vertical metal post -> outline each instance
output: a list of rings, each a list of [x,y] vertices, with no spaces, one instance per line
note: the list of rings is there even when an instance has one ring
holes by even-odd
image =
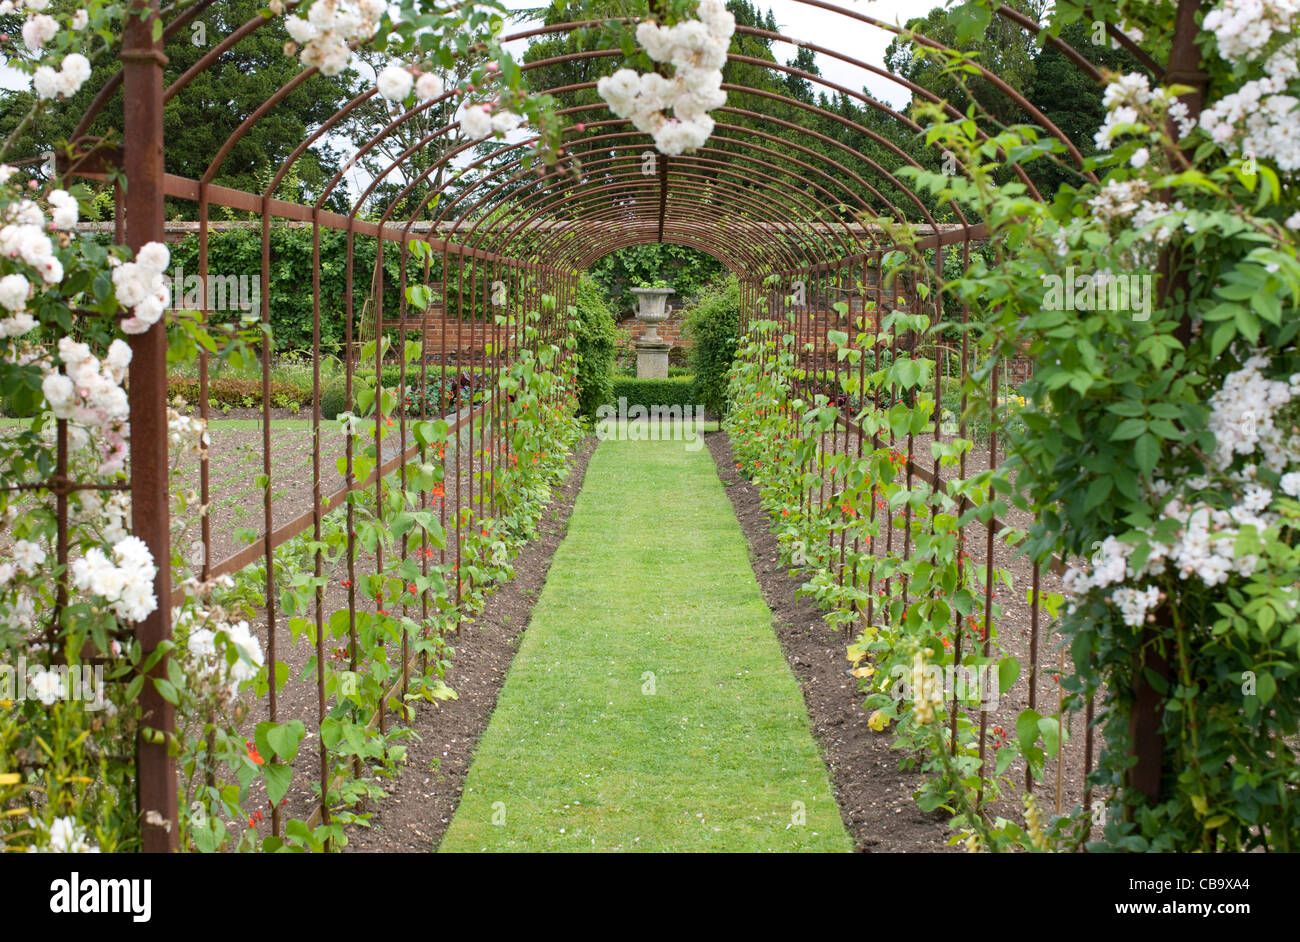
[[[171,587],[166,379],[166,322],[161,320],[144,333],[131,338],[130,386],[132,527],[135,535],[147,544],[157,567],[154,587],[158,607],[135,628],[145,658],[170,636]],[[147,242],[164,240],[163,67],[167,60],[152,33],[159,16],[158,0],[135,0],[131,6],[123,40],[124,160],[127,245],[137,251]],[[148,681],[141,692],[141,732],[137,737],[137,801],[144,852],[172,852],[178,848],[177,773],[166,742],[147,742],[143,734],[145,727],[169,737],[174,733],[174,709]],[[166,657],[156,664],[150,675],[166,676]]]
[[[1163,697],[1148,680],[1148,672],[1167,679],[1170,669],[1169,658],[1157,649],[1157,629],[1145,628],[1142,634],[1142,649],[1138,656],[1138,669],[1134,673],[1133,705],[1129,725],[1131,750],[1137,761],[1126,773],[1126,782],[1155,802],[1162,788],[1165,740],[1161,730]],[[1191,86],[1196,91],[1183,97],[1193,119],[1200,113],[1207,76],[1200,69],[1200,52],[1195,43],[1198,32],[1195,16],[1202,4],[1201,0],[1179,0],[1175,22],[1175,30],[1164,81]],[[1182,306],[1182,317],[1173,335],[1186,345],[1191,341],[1191,320],[1186,311],[1187,273],[1179,268],[1175,249],[1165,248],[1159,260],[1159,304],[1163,306],[1171,301]],[[1161,627],[1168,626],[1170,616],[1167,606],[1162,605],[1155,613]]]

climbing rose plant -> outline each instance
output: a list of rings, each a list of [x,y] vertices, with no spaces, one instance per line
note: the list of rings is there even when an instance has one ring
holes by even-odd
[[[172,366],[191,366],[202,348],[238,363],[261,332],[208,328],[190,311],[170,309],[167,247],[151,242],[135,253],[79,236],[75,223],[93,195],[84,185],[41,181],[4,161],[17,138],[41,112],[59,108],[91,78],[116,68],[126,5],[95,2],[57,14],[42,0],[2,0],[0,14],[22,14],[21,41],[8,63],[30,76],[35,101],[0,150],[0,383],[7,411],[36,417],[0,434],[0,663],[0,848],[87,852],[137,849],[139,842],[132,757],[137,736],[169,745],[181,772],[180,819],[152,822],[178,830],[182,850],[301,850],[343,846],[356,802],[381,793],[376,781],[404,760],[402,723],[379,735],[365,720],[385,706],[409,718],[410,701],[455,695],[440,679],[447,666],[446,630],[477,610],[493,584],[511,576],[510,560],[533,531],[576,434],[571,359],[537,338],[533,311],[527,335],[532,347],[502,378],[500,414],[509,427],[511,467],[483,483],[500,510],[494,519],[463,519],[465,572],[457,578],[449,562],[411,567],[415,554],[445,545],[446,534],[420,503],[430,488],[439,502],[446,449],[460,440],[443,421],[421,421],[413,431],[423,450],[416,466],[383,482],[380,508],[371,492],[353,492],[346,509],[327,518],[323,541],[291,540],[274,557],[276,600],[264,598],[265,568],[202,583],[187,558],[156,559],[130,529],[129,339],[165,321]],[[378,92],[388,99],[430,101],[446,93],[434,69],[452,67],[458,55],[476,63],[459,95],[493,96],[492,133],[504,134],[529,119],[537,126],[536,153],[550,163],[557,129],[550,98],[527,95],[516,63],[497,43],[505,8],[489,3],[445,10],[423,3],[388,6],[319,0],[286,14],[304,63],[337,73],[358,44],[373,44],[410,65],[388,67],[378,76]],[[289,819],[278,838],[260,832],[264,819],[284,803],[305,729],[303,722],[259,723],[245,739],[251,699],[288,680],[285,663],[269,663],[251,624],[268,603],[283,607],[294,635],[314,641],[315,623],[302,617],[321,585],[318,569],[366,546],[387,548],[384,567],[362,578],[375,612],[358,612],[359,625],[327,612],[326,629],[348,638],[345,656],[330,663],[328,686],[339,705],[321,734],[334,759],[320,826]],[[171,527],[177,537],[207,511],[183,483],[182,465],[205,459],[209,436],[201,421],[170,411]],[[393,421],[394,395],[377,391],[346,418],[356,449],[348,480],[362,481]],[[173,636],[146,657],[134,637],[133,623],[157,610],[152,584],[161,569],[174,580]],[[177,707],[177,729],[170,739],[140,725],[137,701],[146,682]],[[392,644],[403,641],[422,661],[404,700],[391,701]],[[57,552],[61,499],[47,487],[67,446],[66,562]],[[145,676],[166,656],[163,676]]]
[[[1002,467],[954,484],[973,504],[961,521],[1002,519],[1011,506],[1035,513],[1035,524],[1010,539],[1044,565],[1056,554],[1066,561],[1065,599],[1042,598],[1071,663],[1061,681],[1073,713],[1094,696],[1104,747],[1090,783],[1097,806],[1047,818],[1031,800],[1020,823],[993,816],[977,799],[994,793],[1009,752],[999,748],[996,765],[963,762],[962,715],[955,749],[944,705],[923,694],[907,705],[909,718],[872,714],[878,728],[897,718],[896,744],[911,751],[925,745],[934,776],[918,797],[948,806],[970,849],[1091,847],[1136,850],[1292,849],[1300,821],[1295,795],[1300,776],[1294,745],[1300,699],[1300,546],[1299,265],[1300,211],[1296,175],[1299,10],[1291,2],[1225,2],[1206,15],[1199,40],[1209,77],[1203,112],[1194,115],[1182,87],[1157,88],[1142,73],[1107,77],[1099,151],[1049,203],[1034,199],[1006,168],[1033,160],[1068,161],[1064,147],[1028,124],[977,137],[978,105],[961,121],[928,104],[916,108],[931,144],[954,155],[960,174],[901,171],[941,200],[954,199],[990,231],[989,248],[939,289],[956,310],[967,309],[974,368],[965,389],[969,414],[992,422],[1009,454]],[[940,653],[919,606],[886,608],[887,618],[864,629],[849,654],[867,689],[900,644],[927,659]],[[822,423],[830,396],[775,409],[798,372],[768,356],[769,394],[745,372],[732,392],[759,398],[731,421],[746,433],[780,422]],[[1119,23],[1159,59],[1170,50],[1172,23],[1166,6],[1122,2],[1088,6],[1087,17]],[[1014,426],[987,412],[989,374],[1001,359],[1027,355],[1037,363]],[[1065,733],[1050,717],[1022,714],[1011,741],[1036,778]],[[902,248],[884,259],[884,269],[924,287],[935,262],[908,227],[884,223]],[[1156,790],[1134,780],[1130,718],[1158,733]],[[780,468],[756,473],[765,483],[813,466],[797,449]],[[1055,32],[1086,13],[1075,3],[1057,3],[1049,25]],[[860,614],[827,590],[818,588],[840,621]],[[951,572],[961,544],[952,540],[938,551],[938,568]],[[894,479],[887,467],[868,469],[873,498]],[[750,348],[775,344],[771,325],[754,328]],[[987,23],[990,4],[963,3],[963,15]],[[810,587],[828,584],[825,562],[813,558]],[[935,593],[929,604],[959,598],[958,582]],[[1155,709],[1138,707],[1138,688],[1154,691]],[[956,54],[947,65],[960,80],[969,66]],[[870,507],[857,496],[845,504],[859,515]],[[753,447],[772,447],[769,433]]]
[[[1291,849],[1300,819],[1294,796],[1300,776],[1292,743],[1300,716],[1300,624],[1297,620],[1296,484],[1300,461],[1294,402],[1299,389],[1300,199],[1297,195],[1297,9],[1292,2],[1226,3],[1207,13],[1199,41],[1209,78],[1203,113],[1191,114],[1180,88],[1154,88],[1142,74],[1109,76],[1100,155],[1085,166],[1100,178],[1064,188],[1050,204],[1026,200],[1018,184],[993,184],[1001,160],[957,122],[932,123],[929,138],[957,154],[972,174],[955,182],[917,175],[934,192],[949,192],[978,211],[994,235],[995,262],[976,266],[946,290],[978,314],[977,336],[989,357],[1008,356],[1026,344],[1037,368],[1024,388],[1023,428],[1007,432],[1017,499],[1038,514],[1024,546],[1038,560],[1053,551],[1068,560],[1067,601],[1057,630],[1068,641],[1073,670],[1061,683],[1076,699],[1097,694],[1104,747],[1091,784],[1107,803],[1099,845],[1132,850]],[[1169,50],[1171,22],[1159,6],[1120,3],[1090,8],[1090,16],[1127,21],[1158,56]],[[1130,778],[1130,717],[1161,733],[1158,788],[1152,795]],[[1051,303],[1053,285],[1072,270],[1092,275],[1096,302],[1072,314]],[[1060,151],[1027,128],[1015,128],[997,141],[1010,159],[1060,159]],[[1155,303],[1111,303],[1115,278],[1150,280]],[[1159,702],[1153,713],[1141,714],[1134,690],[1148,684]],[[1058,7],[1053,29],[1082,13],[1072,4]],[[1254,96],[1260,105],[1244,117],[1238,103]]]
[[[679,155],[704,146],[715,126],[709,112],[725,104],[727,95],[721,88],[729,44],[735,29],[735,19],[722,0],[691,0],[664,4],[664,23],[648,17],[635,26],[635,43],[629,38],[623,48],[638,48],[655,66],[642,74],[631,68],[623,68],[598,80],[597,91],[617,117],[629,119],[636,129],[652,136],[657,150],[664,155]],[[671,75],[663,74],[671,65]]]

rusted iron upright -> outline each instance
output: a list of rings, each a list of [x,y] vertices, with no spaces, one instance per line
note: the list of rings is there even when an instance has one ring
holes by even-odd
[[[668,184],[668,157],[664,155],[659,155],[659,183],[660,187],[659,200],[659,212],[657,242],[663,242],[667,204]]]
[[[1156,647],[1161,630],[1169,627],[1171,614],[1166,604],[1157,611],[1158,628],[1144,629],[1132,694],[1134,699],[1129,725],[1130,749],[1137,761],[1128,771],[1127,783],[1153,801],[1158,799],[1162,786],[1165,739],[1161,731],[1162,720],[1161,695],[1146,678],[1149,671],[1167,680],[1170,668],[1169,656]],[[1189,86],[1195,91],[1182,97],[1193,119],[1200,113],[1208,77],[1200,68],[1200,53],[1195,43],[1198,32],[1196,17],[1203,0],[1179,0],[1174,35],[1164,79],[1164,83]],[[1161,306],[1171,301],[1185,305],[1188,281],[1186,268],[1179,265],[1175,249],[1165,248],[1159,260],[1159,299]],[[1184,305],[1175,335],[1186,345],[1191,341],[1191,324]]]
[[[154,585],[158,608],[135,627],[145,657],[170,636],[171,580],[169,532],[168,449],[166,406],[166,331],[163,320],[132,339],[130,386],[132,530],[148,546],[158,570]],[[124,157],[127,244],[135,251],[150,241],[164,241],[163,67],[166,62],[160,41],[153,40],[153,29],[159,15],[158,0],[135,0],[131,6],[123,41]],[[148,743],[142,734],[145,726],[170,737],[174,730],[174,707],[160,696],[153,683],[146,682],[140,696],[142,733],[137,736],[137,800],[143,851],[168,853],[178,848],[177,787],[176,768],[165,743]],[[165,676],[166,657],[153,668],[151,676]]]

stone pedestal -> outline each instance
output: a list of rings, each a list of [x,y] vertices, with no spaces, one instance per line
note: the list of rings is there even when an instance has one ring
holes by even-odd
[[[633,344],[637,351],[637,378],[659,379],[668,378],[669,352],[671,344],[660,339],[638,341]]]
[[[633,342],[637,352],[637,378],[668,378],[668,353],[672,345],[658,336],[657,325],[670,316],[671,308],[666,305],[667,298],[672,294],[672,288],[633,288],[632,293],[638,296],[639,304],[637,318],[648,325],[648,330],[639,341]]]

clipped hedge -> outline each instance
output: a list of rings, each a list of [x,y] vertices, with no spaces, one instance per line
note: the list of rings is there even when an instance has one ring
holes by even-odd
[[[578,285],[574,303],[569,309],[576,340],[576,351],[579,357],[577,380],[579,391],[579,412],[584,415],[593,415],[595,411],[610,395],[611,372],[615,357],[617,334],[612,313],[600,289],[590,277],[584,275]]]
[[[726,406],[726,395],[737,347],[740,303],[739,284],[735,274],[713,284],[688,311],[685,318],[685,334],[691,342],[689,358],[696,380],[694,395],[697,401],[716,414],[724,413]]]
[[[262,404],[262,384],[260,379],[224,377],[210,377],[208,385],[208,398],[211,406],[236,408],[260,408]],[[270,385],[271,406],[289,408],[310,404],[312,400],[311,390],[280,381],[272,381]],[[200,404],[200,383],[197,377],[172,376],[168,380],[167,393],[169,401],[178,397],[195,406]]]
[[[693,394],[694,380],[690,375],[663,379],[644,379],[613,377],[610,404],[617,408],[620,397],[625,397],[629,408],[635,405],[650,406],[695,405]]]

